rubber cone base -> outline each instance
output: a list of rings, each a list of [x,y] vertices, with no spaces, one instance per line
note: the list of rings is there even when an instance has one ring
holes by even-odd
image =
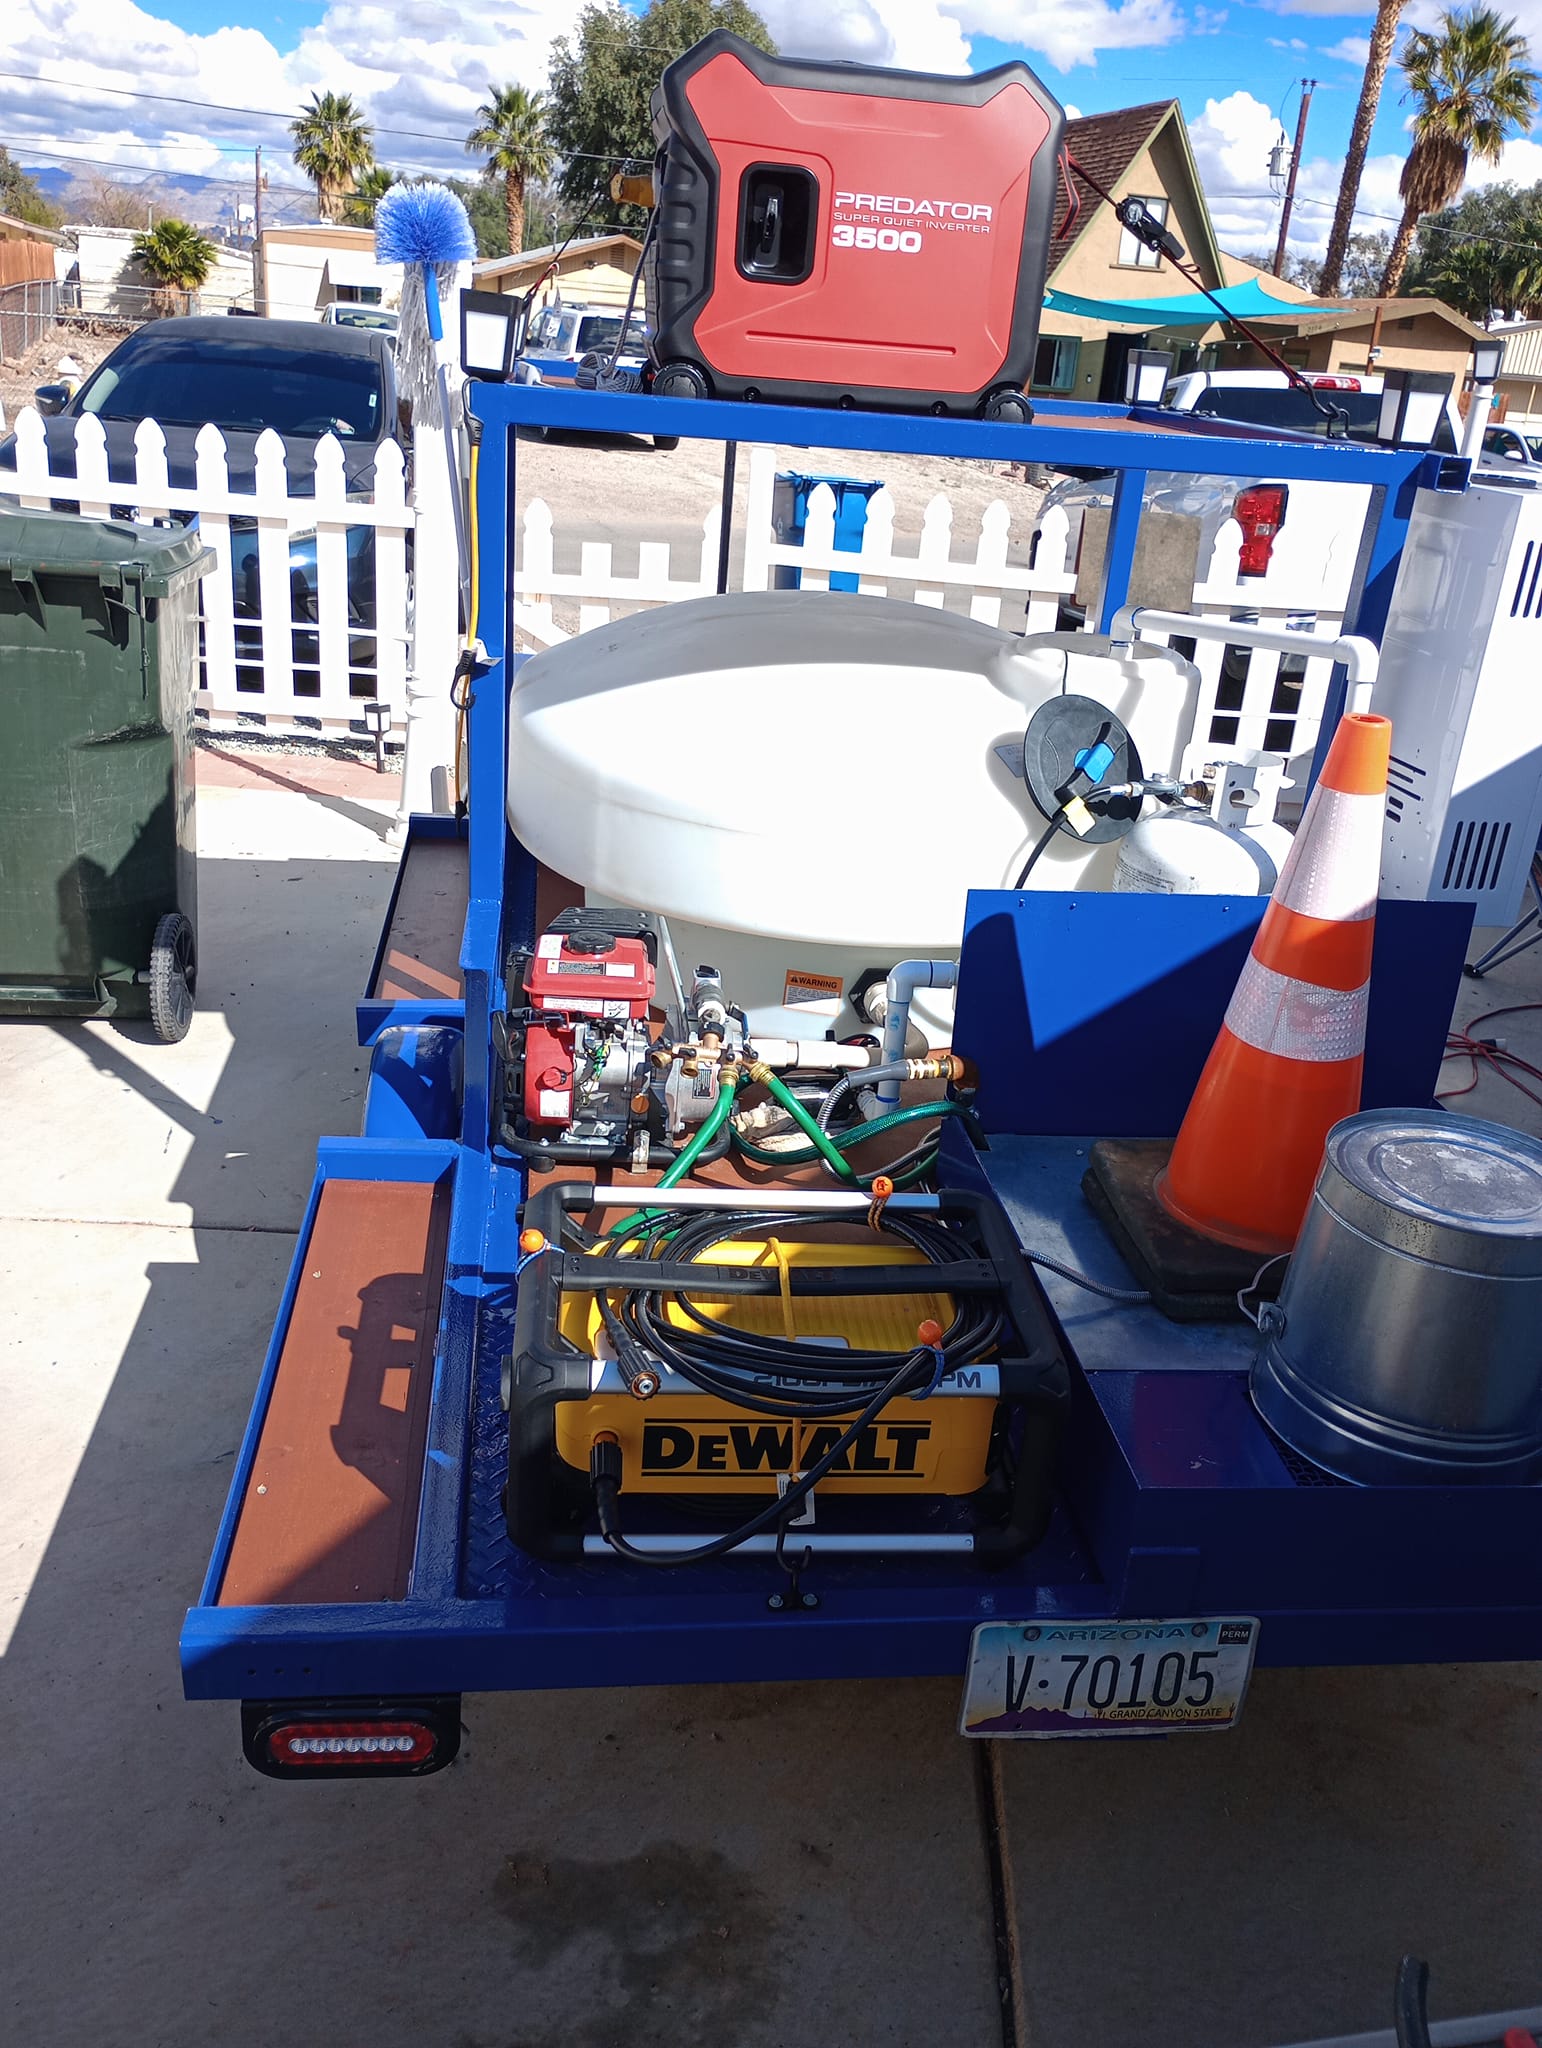
[[[1261,1255],[1221,1244],[1180,1224],[1158,1201],[1154,1186],[1173,1149],[1170,1140],[1104,1140],[1093,1144],[1081,1186],[1088,1202],[1157,1308],[1176,1322],[1243,1320],[1235,1296],[1255,1280]],[[1276,1290],[1286,1268],[1282,1262],[1265,1273],[1259,1295],[1268,1299]]]

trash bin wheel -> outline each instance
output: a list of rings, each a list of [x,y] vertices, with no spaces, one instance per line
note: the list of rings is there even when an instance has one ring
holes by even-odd
[[[152,1025],[158,1037],[169,1043],[179,1042],[188,1034],[194,1010],[196,989],[196,956],[193,926],[181,912],[169,912],[158,920],[152,944],[149,990]]]

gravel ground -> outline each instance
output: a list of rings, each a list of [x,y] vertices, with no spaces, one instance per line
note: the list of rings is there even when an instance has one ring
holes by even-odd
[[[643,437],[554,435],[544,440],[520,437],[516,495],[521,513],[538,496],[552,509],[557,571],[577,571],[583,541],[612,543],[615,573],[635,574],[639,540],[667,540],[675,550],[675,574],[694,574],[705,515],[721,503],[722,444],[685,441],[675,451],[659,452]],[[896,538],[903,551],[914,550],[926,504],[940,492],[954,505],[954,556],[972,555],[983,511],[999,497],[1013,514],[1008,561],[1023,564],[1043,491],[1024,482],[1020,471],[1002,463],[777,445],[778,469],[882,478],[896,502]],[[741,587],[749,451],[740,450],[729,587]],[[555,606],[557,621],[571,631],[576,625],[576,607]],[[967,610],[967,593],[957,593],[948,607]],[[1015,623],[1010,599],[1003,609],[1003,624]],[[895,582],[890,592],[908,597],[910,586]]]
[[[36,386],[54,380],[59,358],[71,355],[83,373],[89,373],[125,337],[122,330],[94,334],[57,327],[18,359],[0,362],[0,404],[4,409],[6,426],[14,426],[15,414],[20,407],[30,402]]]

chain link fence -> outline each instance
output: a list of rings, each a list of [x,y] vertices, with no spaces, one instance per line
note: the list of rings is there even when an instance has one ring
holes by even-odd
[[[56,279],[24,281],[0,287],[0,360],[18,360],[59,322],[62,287]]]

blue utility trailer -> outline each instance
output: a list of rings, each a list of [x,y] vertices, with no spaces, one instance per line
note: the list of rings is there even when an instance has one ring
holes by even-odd
[[[500,1503],[508,1443],[499,1379],[512,1342],[526,1167],[495,1141],[496,1031],[510,949],[533,942],[541,876],[505,823],[517,457],[517,425],[755,440],[1118,470],[1098,619],[1105,628],[1125,597],[1147,469],[1370,484],[1371,503],[1346,631],[1379,638],[1416,490],[1463,491],[1468,466],[1424,453],[1216,432],[1214,422],[1071,404],[1029,426],[483,385],[472,386],[482,576],[477,627],[489,664],[474,682],[469,717],[469,827],[415,820],[391,917],[409,895],[414,862],[462,860],[459,952],[416,970],[389,921],[358,1022],[373,1059],[365,1134],[327,1139],[204,1586],[180,1641],[187,1697],[241,1702],[248,1758],[274,1774],[437,1769],[455,1753],[462,1692],[599,1685],[964,1673],[977,1629],[994,1623],[1034,1642],[1068,1632],[1091,1646],[1134,1629],[1184,1629],[1273,1665],[1501,1659],[1542,1655],[1542,1491],[1534,1487],[1361,1488],[1332,1481],[1271,1436],[1248,1401],[1246,1325],[1174,1326],[1150,1308],[1113,1307],[1047,1273],[1045,1286],[1071,1361],[1071,1410],[1048,1531],[1028,1554],[987,1571],[934,1511],[925,1542],[889,1557],[815,1553],[790,1604],[784,1562],[757,1553],[660,1573],[605,1554],[547,1562],[512,1547]],[[1077,1188],[1090,1136],[1172,1134],[1216,1029],[1262,901],[986,891],[972,895],[960,959],[956,1042],[978,1063],[985,1152],[947,1136],[943,1182],[991,1188],[1028,1249],[1129,1284]],[[1384,904],[1378,932],[1366,1066],[1366,1105],[1428,1100],[1471,924],[1466,905]]]

